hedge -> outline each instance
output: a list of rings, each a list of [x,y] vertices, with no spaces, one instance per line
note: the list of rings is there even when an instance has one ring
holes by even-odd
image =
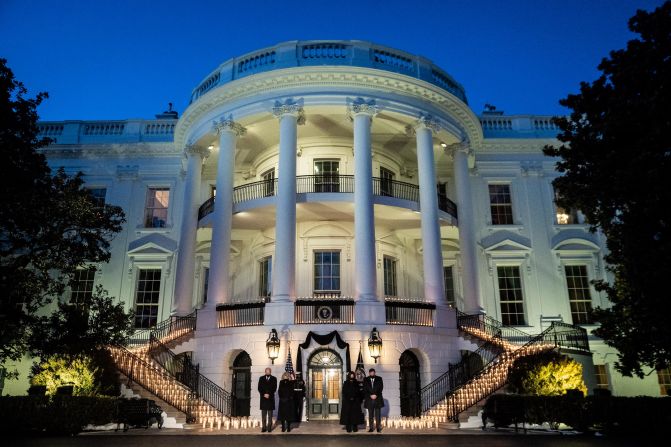
[[[14,434],[39,433],[62,434],[75,434],[81,432],[86,425],[103,425],[116,421],[117,398],[107,397],[67,396],[2,396],[0,400],[0,430],[5,433]]]
[[[496,427],[503,427],[511,425],[541,424],[546,423],[555,429],[562,423],[580,432],[597,431],[608,434],[640,434],[643,423],[645,427],[645,434],[666,431],[671,424],[671,397],[616,397],[605,395],[583,397],[581,393],[568,393],[562,396],[533,396],[509,394],[497,394],[490,397],[485,404],[482,415],[484,429],[489,421]]]

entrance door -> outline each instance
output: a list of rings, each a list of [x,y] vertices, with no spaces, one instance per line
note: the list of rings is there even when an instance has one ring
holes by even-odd
[[[322,419],[338,419],[340,410],[340,389],[342,381],[342,361],[339,355],[334,351],[327,349],[323,349],[313,353],[308,362],[309,374],[309,390],[308,417],[313,420]]]
[[[411,351],[404,351],[399,360],[400,368],[400,391],[401,415],[411,417],[419,417],[421,413],[420,403],[420,385],[419,362],[416,356]]]
[[[251,382],[251,359],[249,355],[243,351],[235,358],[232,369],[233,369],[232,392],[231,391],[232,402],[231,415],[238,417],[250,415]]]

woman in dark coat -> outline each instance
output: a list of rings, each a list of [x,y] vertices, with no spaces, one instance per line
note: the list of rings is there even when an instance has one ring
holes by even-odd
[[[294,384],[289,373],[285,372],[282,376],[278,389],[279,402],[278,415],[278,420],[280,420],[282,424],[282,432],[291,432],[291,423],[294,418],[295,408],[293,400],[294,388]]]
[[[361,408],[362,396],[360,387],[354,372],[350,371],[347,375],[347,380],[343,383],[342,394],[342,400],[340,422],[341,425],[345,425],[347,432],[358,432],[358,425],[364,423],[364,417]]]

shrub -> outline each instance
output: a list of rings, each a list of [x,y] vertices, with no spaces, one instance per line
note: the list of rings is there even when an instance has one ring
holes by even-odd
[[[515,393],[545,396],[561,395],[572,389],[579,390],[586,396],[587,391],[582,374],[582,365],[573,359],[559,354],[554,351],[550,351],[542,353],[523,357],[516,360],[512,367],[509,377],[509,389]]]
[[[97,386],[95,377],[98,370],[92,364],[91,360],[86,357],[80,357],[72,359],[58,356],[52,356],[35,366],[30,381],[31,385],[36,386],[46,386],[46,394],[51,395],[56,393],[57,388],[67,385],[73,385],[73,395],[80,396],[89,396],[97,394]]]

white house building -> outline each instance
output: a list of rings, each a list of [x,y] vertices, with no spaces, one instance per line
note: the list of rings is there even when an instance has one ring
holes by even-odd
[[[44,151],[51,166],[85,174],[87,185],[104,202],[122,206],[128,219],[124,229],[113,241],[111,262],[83,272],[67,299],[76,300],[99,283],[135,312],[139,338],[131,350],[115,349],[121,370],[133,383],[198,420],[260,414],[255,382],[267,366],[279,377],[289,356],[308,384],[304,415],[308,420],[338,418],[340,387],[347,369],[354,369],[360,353],[366,371],[372,366],[383,379],[386,417],[415,416],[447,420],[499,388],[506,379],[500,354],[557,348],[582,362],[588,389],[607,388],[617,395],[658,395],[670,385],[668,374],[653,374],[643,380],[620,377],[613,367],[617,354],[592,334],[591,309],[609,304],[590,284],[590,280],[608,278],[603,259],[605,240],[599,233],[590,233],[579,211],[556,208],[552,184],[555,160],[542,155],[543,145],[556,143],[557,130],[549,116],[507,115],[494,111],[476,115],[469,106],[463,86],[426,58],[364,41],[290,41],[231,59],[208,74],[192,92],[190,104],[180,117],[170,110],[153,120],[41,122],[41,134],[55,140]],[[166,369],[170,377],[161,383],[156,372],[142,370],[145,361]],[[5,383],[5,394],[25,393],[25,381]]]

